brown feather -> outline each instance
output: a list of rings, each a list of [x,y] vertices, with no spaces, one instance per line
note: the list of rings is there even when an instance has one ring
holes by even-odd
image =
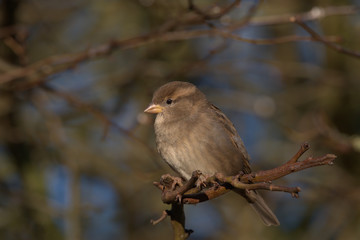
[[[233,124],[220,109],[208,102],[204,94],[191,83],[181,82],[171,82],[159,88],[154,94],[152,104],[158,105],[161,112],[157,114],[154,126],[155,126],[156,141],[158,150],[163,159],[178,173],[185,179],[189,179],[193,171],[198,170],[207,175],[212,175],[218,172],[227,175],[235,175],[241,172],[246,173],[251,173],[249,161],[249,156],[244,145]],[[278,221],[276,217],[269,208],[259,194],[254,191],[234,190],[246,199],[260,216],[266,225],[278,225]]]

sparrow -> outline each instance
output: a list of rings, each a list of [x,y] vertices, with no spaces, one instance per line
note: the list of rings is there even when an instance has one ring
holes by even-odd
[[[202,173],[210,176],[216,173],[220,173],[229,176],[236,175],[242,172],[246,174],[251,172],[249,161],[249,156],[243,142],[232,123],[221,110],[209,102],[204,94],[194,85],[188,82],[174,81],[166,84],[162,86],[154,92],[152,101],[144,112],[148,113],[157,114],[154,124],[156,139],[156,143],[158,151],[167,164],[185,180],[190,180],[193,171],[198,170]],[[261,196],[254,190],[247,191],[238,189],[232,189],[245,198],[267,226],[280,224],[277,218],[267,205]]]

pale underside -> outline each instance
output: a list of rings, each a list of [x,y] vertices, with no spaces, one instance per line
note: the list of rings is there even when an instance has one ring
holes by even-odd
[[[179,121],[171,122],[165,120],[163,114],[158,114],[155,122],[155,126],[157,147],[163,159],[177,172],[185,179],[189,179],[193,171],[198,170],[205,174],[210,175],[219,172],[228,175],[233,175],[237,174],[241,171],[250,172],[248,161],[248,156],[243,143],[232,124],[219,109],[211,105],[205,110],[207,113],[201,111],[192,116],[181,119],[181,125]],[[217,114],[217,118],[214,117],[212,121],[198,121],[203,117],[209,117],[209,111],[213,114]],[[226,127],[225,122],[231,125]],[[162,132],[159,130],[161,125]]]

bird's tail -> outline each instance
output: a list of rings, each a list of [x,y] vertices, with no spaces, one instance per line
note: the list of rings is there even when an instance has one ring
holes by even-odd
[[[280,225],[280,222],[272,211],[267,205],[263,198],[255,191],[251,190],[246,192],[243,190],[238,190],[234,189],[235,192],[241,195],[246,198],[250,205],[260,217],[266,226],[270,226],[272,225],[276,226]]]

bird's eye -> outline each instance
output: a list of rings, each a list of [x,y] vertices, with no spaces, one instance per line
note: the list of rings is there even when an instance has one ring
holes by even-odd
[[[172,99],[167,99],[166,102],[169,106],[173,101]]]

